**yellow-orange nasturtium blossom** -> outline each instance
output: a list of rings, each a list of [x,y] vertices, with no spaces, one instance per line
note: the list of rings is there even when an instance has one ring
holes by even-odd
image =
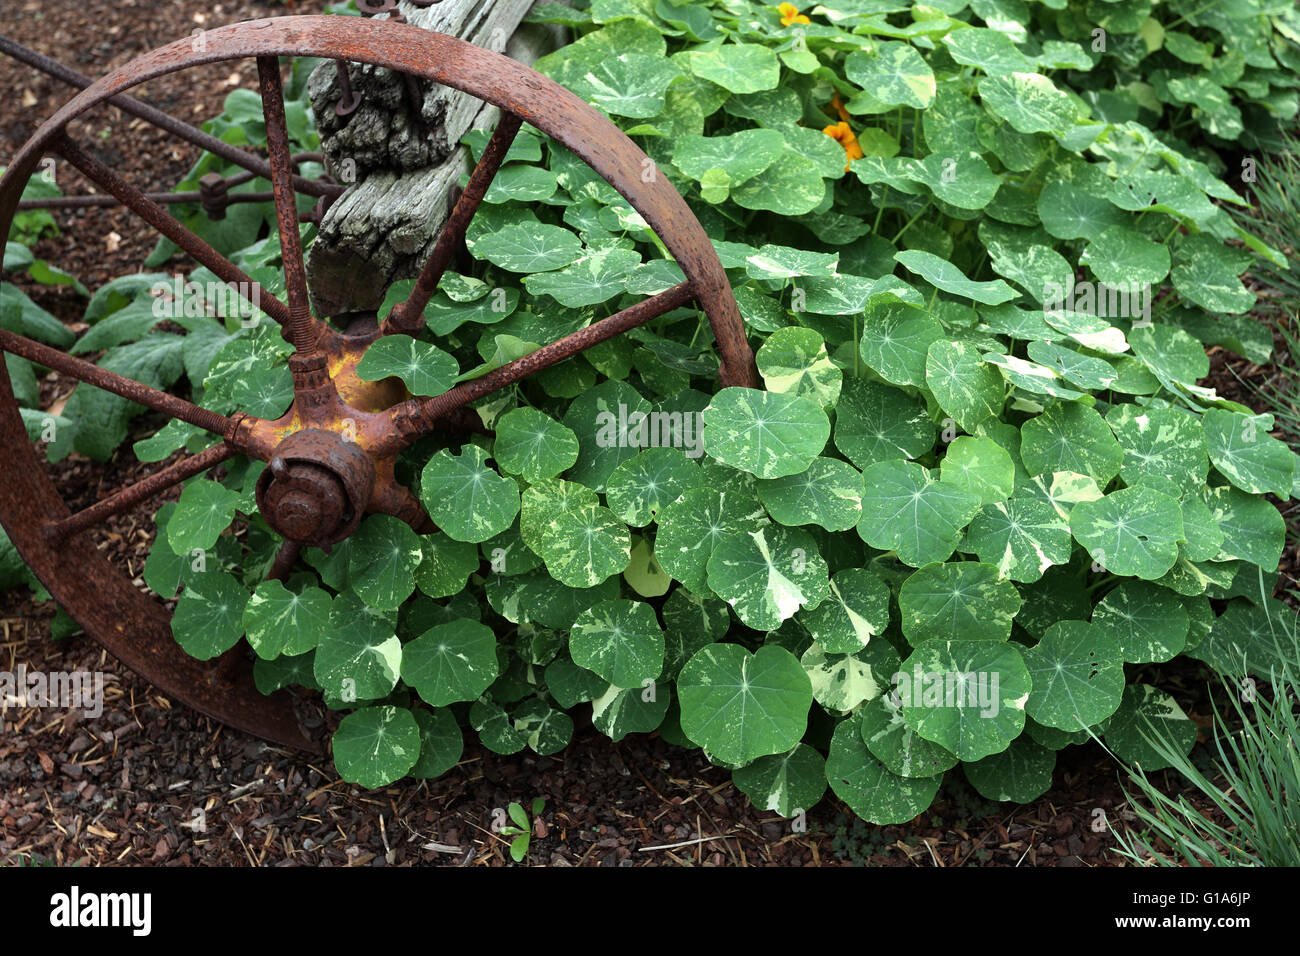
[[[836,91],[829,106],[838,116],[840,120],[846,123],[850,120],[850,116],[839,97],[838,91]]]
[[[864,154],[847,122],[843,121],[827,126],[822,130],[825,134],[838,141],[843,147],[846,154],[846,162],[845,171],[849,170],[851,161],[863,158]]]
[[[777,9],[781,16],[781,22],[783,26],[788,27],[794,24],[811,24],[809,18],[799,12],[798,8],[794,4],[787,2],[782,2]]]

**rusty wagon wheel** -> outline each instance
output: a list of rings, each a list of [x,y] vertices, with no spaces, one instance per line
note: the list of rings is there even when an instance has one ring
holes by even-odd
[[[258,510],[285,539],[270,576],[285,576],[303,545],[329,545],[349,535],[367,511],[395,515],[422,531],[431,527],[415,495],[395,480],[393,463],[402,448],[465,412],[469,403],[694,300],[708,317],[721,355],[720,384],[757,386],[755,364],[726,275],[703,229],[665,176],[643,181],[645,153],[598,112],[556,83],[504,56],[403,23],[332,16],[301,16],[249,21],[209,31],[200,50],[188,38],[150,52],[90,85],[49,119],[21,149],[0,181],[0,229],[7,233],[26,183],[47,152],[65,160],[225,282],[250,293],[296,348],[289,360],[295,394],[289,411],[274,422],[245,414],[221,415],[2,329],[0,349],[213,433],[221,440],[73,515],[59,496],[25,431],[7,371],[0,364],[0,519],[20,554],[60,605],[115,657],[165,693],[223,723],[283,745],[319,750],[321,743],[303,728],[287,693],[260,695],[239,647],[219,667],[190,658],[172,638],[168,607],[104,558],[87,532],[106,519],[239,454],[270,462],[258,485]],[[387,398],[382,383],[363,383],[353,370],[368,345],[387,333],[420,331],[422,313],[523,121],[570,149],[625,197],[661,239],[685,273],[685,281],[437,397]],[[406,301],[395,307],[381,327],[339,332],[311,311],[299,232],[279,65],[278,56],[321,57],[386,67],[461,90],[501,108],[503,115]],[[269,163],[285,273],[287,304],[264,292],[243,272],[65,134],[70,120],[140,83],[193,66],[256,57],[267,132]]]

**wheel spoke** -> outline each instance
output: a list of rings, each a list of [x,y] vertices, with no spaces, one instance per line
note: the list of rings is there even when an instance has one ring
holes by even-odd
[[[266,580],[283,580],[287,578],[298,558],[303,546],[301,542],[285,538],[266,576]]]
[[[144,479],[68,517],[45,526],[45,533],[50,542],[58,542],[139,504],[177,483],[199,474],[237,454],[232,446],[223,441],[199,453],[182,459]]]
[[[403,333],[413,335],[424,326],[423,311],[464,238],[467,229],[510,148],[522,124],[522,118],[517,114],[505,112],[450,214],[428,259],[424,265],[408,298],[393,308],[382,329],[382,334]]]
[[[205,430],[219,435],[228,440],[233,438],[239,420],[224,416],[167,393],[6,330],[0,330],[0,349],[79,380]]]
[[[389,410],[397,436],[394,440],[397,447],[403,447],[436,427],[440,419],[452,411],[651,320],[694,299],[693,284],[686,281],[547,345],[480,377],[463,383],[436,397],[411,399]]]
[[[257,57],[260,88],[270,161],[278,231],[288,299],[289,339],[301,355],[311,355],[319,336],[310,309],[295,193],[293,187],[291,157],[278,56]]]
[[[87,177],[105,189],[154,228],[228,284],[255,308],[260,308],[282,326],[288,326],[290,314],[285,305],[268,293],[245,273],[173,217],[143,192],[127,183],[112,170],[77,146],[62,134],[54,145],[57,152]]]

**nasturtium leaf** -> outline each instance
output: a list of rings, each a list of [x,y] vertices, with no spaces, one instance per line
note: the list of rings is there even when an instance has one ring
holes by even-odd
[[[729,387],[717,392],[703,414],[705,425],[703,436],[705,449],[717,461],[764,478],[775,478],[799,473],[805,470],[826,445],[830,427],[826,414],[819,405],[808,399],[747,388]]]
[[[935,777],[959,763],[957,757],[939,745],[917,735],[903,719],[899,702],[891,691],[869,701],[858,711],[861,716],[860,734],[869,751],[892,773],[907,778]]]
[[[1238,277],[1241,271],[1230,251],[1216,238],[1203,233],[1186,237],[1176,249],[1170,278],[1178,293],[1195,304],[1212,313],[1240,314],[1248,311],[1255,303],[1256,295],[1246,289]]]
[[[527,743],[525,736],[516,729],[503,708],[484,697],[472,703],[469,713],[470,724],[479,735],[481,743],[492,752],[500,754],[513,754],[523,749]]]
[[[438,598],[451,596],[458,593],[463,589],[470,574],[478,570],[480,563],[479,549],[472,543],[458,541],[441,532],[421,536],[422,557],[414,572],[415,583],[421,592],[429,597]]]
[[[1135,663],[1161,662],[1171,660],[1184,648],[1190,626],[1189,616],[1179,596],[1170,590],[1145,581],[1123,581],[1106,595],[1094,609],[1092,624],[1112,638],[1119,645],[1124,661]]]
[[[1202,496],[1209,509],[1213,521],[1217,524],[1224,536],[1220,552],[1214,560],[1242,559],[1269,570],[1277,567],[1283,550],[1286,528],[1281,514],[1274,505],[1262,497],[1251,495],[1229,486],[1202,489]]]
[[[930,564],[912,573],[903,583],[898,598],[903,634],[914,647],[931,639],[1004,641],[1010,636],[1012,620],[1021,606],[1021,599],[1014,585],[989,564],[962,562]]]
[[[390,515],[376,514],[366,517],[353,536],[349,564],[349,584],[368,606],[383,609],[396,609],[415,589],[414,572],[423,556],[420,538],[404,521]]]
[[[931,344],[926,359],[926,382],[940,406],[964,430],[971,430],[980,423],[998,415],[1003,405],[1006,390],[1001,376],[984,362],[976,348],[964,342],[941,339]]]
[[[603,491],[606,479],[620,463],[636,455],[641,448],[663,443],[665,431],[671,420],[666,422],[662,413],[656,419],[651,404],[626,382],[611,379],[601,383],[578,397],[571,403],[563,418],[563,424],[577,435],[580,447],[578,462],[567,473],[568,478],[598,492]],[[698,442],[699,415],[684,413],[680,417],[682,436]]]
[[[1286,444],[1267,433],[1273,426],[1273,417],[1269,415],[1247,415],[1216,408],[1206,409],[1203,417],[1204,433],[1210,459],[1218,470],[1233,484],[1244,491],[1260,494],[1271,493],[1286,501],[1291,495],[1295,458]]]
[[[826,597],[828,590],[827,566],[818,551],[815,539],[803,529],[770,525],[751,531],[734,532],[720,538],[707,562],[708,587],[731,606],[746,625],[757,630],[773,630],[803,607],[815,607]]]
[[[545,668],[545,681],[548,692],[564,709],[570,709],[580,703],[589,702],[605,692],[609,683],[597,675],[577,665],[566,655],[562,654]]]
[[[673,448],[648,448],[619,465],[610,475],[606,487],[608,508],[631,526],[640,527],[649,524],[665,507],[702,482],[699,468],[683,451]]]
[[[177,555],[186,555],[196,550],[205,551],[215,546],[222,533],[232,522],[241,499],[239,493],[227,488],[218,482],[198,477],[187,483],[166,528],[167,543]]]
[[[613,115],[636,118],[653,118],[664,110],[665,94],[671,84],[683,75],[678,65],[670,59],[633,50],[610,55],[591,62],[577,58],[563,60],[553,75],[554,79],[588,101]]]
[[[994,271],[1024,288],[1036,302],[1049,302],[1055,290],[1071,288],[1073,282],[1073,268],[1066,259],[1050,247],[1040,244],[1032,244],[1024,248],[989,239],[986,244]]]
[[[1031,803],[1050,789],[1056,760],[1055,752],[1022,735],[1005,750],[963,765],[963,771],[974,788],[987,799],[1020,803]]]
[[[874,51],[855,51],[849,54],[844,63],[845,74],[849,80],[866,90],[881,104],[887,106],[903,105],[923,109],[930,106],[936,95],[936,81],[933,72],[916,50],[905,42],[885,42],[876,43]]]
[[[332,750],[335,763],[341,777],[369,789],[384,787],[402,778],[415,767],[421,753],[421,733],[415,717],[409,709],[392,706],[372,706],[345,715],[332,737]]]
[[[242,620],[249,644],[260,658],[273,659],[282,655],[296,656],[313,650],[330,627],[331,600],[327,592],[317,587],[307,586],[297,593],[289,590],[281,581],[272,579],[259,584],[244,608]]]
[[[787,753],[767,755],[733,772],[733,780],[739,790],[747,795],[756,809],[774,812],[786,818],[794,817],[810,808],[820,800],[826,790],[825,761],[819,752],[806,744],[799,743]]]
[[[1017,72],[1008,75],[986,75],[979,80],[978,89],[982,103],[991,113],[1004,119],[1016,130],[1023,133],[1064,133],[1080,118],[1074,101],[1046,76],[1037,73]]]
[[[499,418],[495,424],[495,440],[492,451],[502,470],[520,475],[529,482],[554,477],[573,465],[577,460],[579,452],[578,440],[571,430],[536,408],[515,408]]]
[[[570,631],[569,649],[575,663],[601,676],[604,680],[621,688],[635,688],[655,679],[663,670],[665,641],[653,608],[648,603],[629,600],[617,600],[597,604],[581,613]]]
[[[730,184],[737,185],[750,179],[776,162],[785,151],[785,140],[779,131],[766,129],[749,129],[731,134],[710,137],[694,135],[680,137],[673,145],[672,159],[675,166],[692,179],[700,180],[712,170],[721,170],[726,173]]]
[[[349,591],[335,596],[330,615],[332,629],[318,641],[313,666],[314,674],[322,689],[329,695],[346,703],[383,698],[391,692],[399,676],[403,649],[396,632],[394,612],[371,608]]]
[[[577,260],[583,253],[582,241],[572,231],[559,226],[543,224],[535,220],[521,220],[494,232],[490,232],[467,244],[473,254],[507,271],[529,275],[562,268]]]
[[[860,518],[862,487],[860,473],[851,465],[837,459],[817,457],[805,472],[796,475],[760,481],[758,485],[759,498],[773,519],[782,525],[793,526],[815,524],[829,531],[843,531],[853,528]]]
[[[1182,493],[1192,492],[1204,486],[1209,467],[1206,438],[1193,415],[1176,408],[1142,407],[1126,403],[1113,405],[1107,413],[1106,420],[1121,446],[1124,455],[1120,475],[1127,485],[1141,484],[1144,479],[1158,479],[1175,483]]]
[[[786,649],[766,644],[752,654],[738,644],[710,644],[698,651],[683,667],[676,682],[681,709],[681,728],[687,737],[724,762],[742,764],[770,754],[786,753],[799,743],[804,733],[813,699],[810,681],[796,658]]]
[[[1061,620],[1049,626],[1036,646],[1021,651],[1032,681],[1031,693],[1025,705],[1026,713],[1041,725],[1074,732],[1095,725],[1113,714],[1120,704],[1125,684],[1122,652],[1119,643],[1103,628],[1079,620]]]
[[[888,642],[881,640],[849,653],[832,653],[814,642],[801,654],[800,663],[811,681],[814,698],[822,707],[830,711],[845,713],[851,712],[865,701],[879,696],[889,688],[891,677],[898,669],[899,655]]]
[[[988,504],[973,518],[967,531],[967,543],[983,563],[995,565],[1000,573],[1013,581],[1028,583],[1038,581],[1049,566],[1067,564],[1072,553],[1073,543],[1068,522],[1048,502],[1017,495],[1005,501]]]
[[[419,730],[420,757],[409,772],[414,779],[435,779],[457,765],[463,752],[463,736],[454,714],[448,709],[429,710],[422,708],[411,711]]]
[[[460,619],[435,626],[402,647],[401,676],[403,681],[414,689],[425,702],[436,708],[456,702],[476,700],[497,677],[499,668],[496,650],[496,638],[492,630],[480,622],[468,619]]]
[[[871,753],[863,739],[857,719],[850,717],[837,725],[831,741],[825,772],[832,791],[863,819],[879,825],[903,824],[914,818],[932,803],[942,780],[942,772],[926,777],[904,777],[892,772]]]
[[[755,177],[732,189],[731,198],[739,206],[746,209],[771,211],[784,216],[799,216],[813,211],[822,201],[826,193],[826,185],[817,164],[787,147],[781,158]]]
[[[944,482],[966,490],[979,499],[983,506],[1010,498],[1014,490],[1015,465],[1009,453],[992,439],[978,436],[959,436],[948,444],[941,466],[941,477]]]
[[[959,544],[961,531],[979,509],[979,500],[965,490],[932,479],[920,464],[891,460],[871,465],[863,471],[863,505],[857,533],[871,546],[883,550],[894,550],[905,564],[915,567],[947,559]]]
[[[766,387],[770,391],[806,398],[825,408],[834,407],[839,397],[842,384],[842,371],[829,359],[823,337],[812,329],[790,326],[772,332],[756,354],[757,365]]]
[[[750,509],[735,492],[705,486],[689,490],[676,501],[665,507],[658,517],[655,555],[666,571],[692,591],[701,591],[706,585],[706,565],[715,547],[724,536],[739,532],[752,524]]]
[[[1168,693],[1148,684],[1131,684],[1125,688],[1122,702],[1110,723],[1104,736],[1105,745],[1122,761],[1136,765],[1146,773],[1168,768],[1171,764],[1149,743],[1152,738],[1162,741],[1164,745],[1185,755],[1190,752],[1196,741],[1198,729]]]
[[[1024,706],[1031,689],[1030,677],[1017,645],[1000,641],[955,641],[933,640],[920,644],[900,667],[900,677],[894,689],[905,721],[919,735],[944,747],[964,761],[973,761],[1001,751],[1022,732],[1025,720]]]
[[[211,660],[233,647],[245,633],[242,619],[250,594],[234,576],[220,571],[210,570],[187,576],[171,621],[172,634],[187,654],[200,660]]]
[[[751,278],[780,280],[804,277],[834,277],[838,261],[838,253],[826,253],[773,244],[765,244],[745,256],[744,265],[746,272]]]
[[[863,568],[848,568],[837,573],[830,579],[828,597],[814,608],[803,609],[795,616],[810,635],[827,653],[840,654],[855,653],[868,645],[872,638],[883,633],[890,621],[890,589],[878,576]]]
[[[669,686],[652,684],[646,687],[620,688],[611,684],[592,700],[592,721],[597,730],[617,742],[630,733],[648,733],[658,728],[663,722],[671,701]]]
[[[1147,283],[1159,283],[1169,273],[1170,257],[1167,245],[1148,239],[1135,229],[1127,226],[1111,226],[1092,238],[1079,259],[1080,264],[1087,265],[1099,281],[1112,285],[1133,285]]]
[[[1016,292],[1001,279],[986,282],[971,280],[955,265],[943,258],[919,249],[911,249],[897,252],[893,257],[911,271],[919,275],[932,285],[943,291],[988,305],[996,305],[1016,298]]]
[[[964,154],[950,155],[932,153],[912,166],[912,178],[926,184],[938,199],[960,209],[977,210],[985,208],[992,200],[1002,182],[978,153],[968,152]]]
[[[1102,487],[1120,472],[1123,460],[1123,451],[1111,430],[1097,411],[1080,403],[1062,401],[1049,406],[1043,413],[1025,422],[1021,428],[1021,458],[1029,475],[1040,475],[1063,471],[1070,471],[1090,476]]]
[[[936,434],[936,426],[927,414],[923,404],[899,389],[861,379],[851,379],[846,385],[837,406],[834,433],[834,446],[861,469],[881,461],[904,457],[910,459],[921,456],[933,448]]]
[[[374,381],[393,376],[397,376],[413,395],[437,396],[451,388],[460,372],[458,364],[453,356],[433,345],[405,335],[387,335],[370,344],[356,368],[357,376],[366,381]]]
[[[511,715],[515,729],[524,736],[530,748],[539,755],[550,755],[563,750],[571,741],[574,728],[573,719],[567,714],[551,706],[542,699],[534,697],[521,703]]]
[[[1072,385],[1081,389],[1096,391],[1112,387],[1119,375],[1112,364],[1100,358],[1084,355],[1072,349],[1044,341],[1031,341],[1026,349],[1030,358],[1051,368]]]
[[[445,448],[433,456],[424,467],[421,478],[421,498],[430,517],[439,528],[456,540],[476,543],[487,540],[509,527],[519,511],[520,499],[518,488],[514,481],[497,473],[486,465],[488,454],[477,446],[467,444],[458,457]]]
[[[1161,324],[1135,324],[1129,334],[1129,341],[1135,355],[1159,378],[1166,382],[1176,382],[1189,385],[1209,373],[1209,360],[1202,345],[1183,329]]]
[[[718,85],[732,93],[744,94],[776,89],[781,68],[775,53],[766,47],[755,43],[735,43],[681,53],[677,56],[694,75]]]
[[[1127,220],[1126,213],[1116,208],[1107,198],[1097,196],[1076,184],[1057,180],[1044,185],[1037,199],[1037,210],[1045,230],[1054,237],[1060,239],[1095,239],[1110,227],[1119,225]]]
[[[867,302],[877,292],[877,281],[850,275],[838,275],[806,278],[800,281],[796,287],[803,295],[803,311],[820,315],[855,315],[862,312]]]
[[[580,506],[599,504],[599,497],[595,491],[583,485],[561,479],[546,479],[528,487],[521,497],[519,525],[521,539],[528,548],[535,552],[540,545],[543,533],[552,521],[562,512]]]
[[[623,571],[630,563],[630,536],[626,526],[610,509],[597,505],[582,505],[559,513],[543,531],[535,550],[545,563],[550,574],[561,583],[573,588],[590,588]]]
[[[869,306],[866,312],[860,344],[860,353],[864,363],[887,381],[896,385],[925,385],[926,358],[929,347],[945,335],[943,326],[927,312],[902,302],[888,302]]]
[[[638,252],[616,246],[610,246],[594,250],[561,269],[525,277],[523,282],[528,292],[533,296],[549,295],[562,305],[571,309],[603,303],[624,291],[628,277],[642,263]]]
[[[1070,400],[1081,398],[1083,393],[1065,385],[1063,376],[1053,367],[1006,354],[986,353],[982,357],[984,361],[999,368],[1008,382],[1020,389],[1037,394]]]
[[[1181,510],[1176,499],[1145,486],[1140,485],[1115,491],[1096,500],[1078,502],[1070,513],[1070,528],[1075,539],[1085,547],[1095,562],[1108,572],[1151,580],[1161,577],[1173,566],[1178,556],[1178,543],[1184,536]]]
[[[1188,655],[1203,661],[1222,675],[1240,685],[1247,673],[1264,681],[1273,681],[1280,677],[1288,665],[1293,671],[1295,666],[1292,640],[1289,629],[1295,626],[1288,620],[1294,613],[1277,599],[1269,598],[1262,604],[1240,599],[1230,601],[1222,614],[1211,618],[1211,631]]]

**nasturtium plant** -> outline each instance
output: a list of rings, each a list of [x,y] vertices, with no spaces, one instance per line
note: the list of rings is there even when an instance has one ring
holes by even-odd
[[[1156,770],[1153,727],[1190,750],[1197,727],[1143,665],[1189,655],[1236,680],[1271,666],[1270,615],[1292,613],[1270,597],[1286,531],[1273,497],[1288,502],[1300,476],[1274,422],[1206,385],[1210,346],[1268,361],[1270,341],[1244,331],[1255,296],[1240,280],[1256,257],[1286,261],[1240,223],[1239,149],[1265,149],[1300,111],[1300,15],[1287,3],[1027,4],[1006,0],[932,6],[829,0],[794,16],[760,3],[575,2],[538,5],[529,18],[571,27],[575,40],[535,64],[615,121],[650,158],[630,175],[665,178],[692,208],[727,272],[763,388],[719,387],[717,350],[704,315],[686,305],[474,404],[485,429],[407,448],[395,469],[438,530],[375,514],[329,552],[310,548],[284,580],[264,580],[281,543],[254,506],[257,470],[238,460],[188,485],[163,512],[143,581],[176,606],[172,631],[184,650],[206,661],[248,639],[260,687],[307,686],[340,715],[332,746],[339,773],[368,788],[447,772],[461,757],[465,727],[494,753],[553,753],[566,746],[579,711],[612,740],[652,731],[731,770],[738,789],[764,810],[793,817],[829,792],[874,824],[911,821],[958,771],[987,799],[1029,801],[1049,786],[1058,750],[1099,738],[1119,757]],[[396,378],[411,395],[435,395],[684,280],[666,247],[622,196],[559,143],[530,132],[518,140],[465,239],[471,261],[444,279],[418,336],[381,338],[357,367],[362,379]],[[187,381],[204,407],[276,417],[289,406],[288,346],[268,318],[194,317],[161,328],[149,319],[148,283],[118,281],[92,295],[85,317],[102,363],[162,389]],[[104,460],[126,438],[136,407],[80,385],[63,412],[77,430],[65,447]],[[71,332],[10,286],[0,286],[0,324],[66,348]],[[218,237],[240,266],[278,282],[278,245],[258,237],[268,214]],[[135,446],[152,461],[204,447],[199,432],[168,426]],[[10,370],[34,412],[36,376]],[[236,135],[239,97],[220,129]],[[29,258],[6,247],[6,269]]]

